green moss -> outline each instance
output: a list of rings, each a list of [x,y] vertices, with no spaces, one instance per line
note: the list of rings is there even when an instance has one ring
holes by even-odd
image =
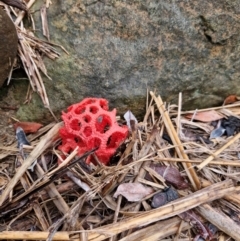
[[[41,99],[35,92],[32,97],[31,101],[29,104],[21,105],[17,112],[17,118],[21,120],[22,121],[42,121],[44,118],[45,112],[47,112],[47,108],[46,110],[44,107]]]

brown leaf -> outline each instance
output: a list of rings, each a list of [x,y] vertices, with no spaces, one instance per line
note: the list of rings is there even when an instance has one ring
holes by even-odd
[[[166,182],[167,182],[173,186],[178,189],[183,189],[188,188],[188,183],[186,183],[184,178],[181,175],[178,169],[174,167],[169,166],[165,166],[157,164],[151,164],[150,167],[151,168],[154,170],[166,180]]]
[[[214,110],[208,110],[210,111],[205,111],[196,113],[195,116],[194,114],[193,114],[188,114],[184,116],[187,118],[192,120],[193,115],[194,115],[194,120],[196,120],[204,122],[210,122],[218,120],[223,118],[223,116],[219,114],[219,113]]]
[[[25,3],[20,1],[21,0],[1,0],[1,1],[10,6],[15,7],[21,10],[26,11],[27,11],[27,9]]]
[[[124,183],[119,185],[113,197],[116,198],[120,195],[124,196],[127,200],[132,202],[136,202],[141,200],[148,195],[154,192],[154,190],[150,187],[145,186],[140,183]]]
[[[235,95],[231,95],[227,97],[224,101],[223,105],[226,105],[231,104],[239,100],[239,97]]]
[[[13,125],[15,130],[18,128],[16,127],[21,127],[27,135],[28,132],[29,133],[34,133],[38,131],[43,125],[39,123],[33,122],[17,122]]]

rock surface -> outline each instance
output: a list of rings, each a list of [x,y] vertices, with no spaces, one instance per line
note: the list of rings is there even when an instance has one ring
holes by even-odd
[[[15,26],[5,11],[1,8],[0,9],[0,60],[0,87],[1,87],[8,76],[15,57],[16,57],[17,53],[17,48],[18,40]]]
[[[145,99],[147,88],[152,90],[156,89],[161,95],[164,100],[176,103],[179,91],[183,93],[183,107],[188,109],[208,107],[221,104],[224,98],[230,94],[240,95],[240,36],[240,4],[239,0],[198,1],[176,0],[159,1],[155,0],[110,0],[103,1],[91,0],[60,1],[52,0],[52,4],[48,10],[48,17],[51,41],[64,46],[70,54],[64,54],[56,61],[45,59],[49,75],[53,78],[52,82],[46,79],[45,84],[52,109],[57,114],[69,105],[90,96],[108,98],[112,107],[117,107],[121,114],[129,109],[136,115],[144,113]],[[40,24],[39,10],[34,15],[36,22]],[[19,110],[19,116],[24,115],[25,107]],[[39,0],[35,6],[38,10],[41,6]]]

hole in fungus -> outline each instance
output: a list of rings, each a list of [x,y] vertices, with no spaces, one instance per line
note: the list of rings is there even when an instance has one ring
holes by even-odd
[[[101,99],[99,103],[100,103],[101,108],[105,110],[108,110],[108,106],[106,100]]]
[[[116,132],[114,133],[108,138],[107,143],[107,148],[117,148],[122,141],[125,137],[125,135],[119,132]]]
[[[79,137],[75,137],[74,140],[76,142],[77,146],[82,147],[86,146],[85,145],[85,144],[81,138]]]
[[[98,112],[98,108],[94,106],[91,106],[89,110],[91,113],[96,114]]]
[[[87,115],[83,117],[83,120],[87,123],[89,123],[91,121],[91,117],[88,115]]]
[[[81,106],[83,105],[79,106],[73,111],[77,114],[81,114],[85,112],[85,107],[83,107]]]
[[[95,137],[95,138],[90,139],[88,143],[88,145],[90,148],[91,149],[98,147],[100,147],[101,143],[101,139]]]
[[[101,133],[103,133],[107,132],[110,128],[112,123],[111,124],[111,120],[109,116],[105,115],[100,115],[97,119],[96,123],[95,124],[96,130]]]
[[[70,124],[70,128],[76,131],[79,131],[81,128],[81,124],[77,119],[73,119]]]
[[[85,127],[83,132],[86,137],[88,137],[92,134],[92,130],[91,127],[87,126],[88,127]]]

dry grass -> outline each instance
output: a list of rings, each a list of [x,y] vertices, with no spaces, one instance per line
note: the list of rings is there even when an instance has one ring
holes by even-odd
[[[42,75],[46,76],[47,78],[51,80],[51,76],[48,76],[46,67],[43,61],[44,56],[53,60],[59,58],[60,54],[56,49],[56,47],[61,49],[68,54],[68,53],[63,47],[50,42],[49,39],[49,33],[47,19],[47,7],[49,7],[49,0],[41,7],[40,12],[41,10],[42,31],[47,40],[43,40],[35,37],[35,24],[32,16],[31,15],[31,8],[35,1],[36,0],[31,0],[27,3],[28,15],[28,19],[31,24],[31,28],[25,28],[23,20],[27,13],[6,5],[7,4],[0,3],[4,8],[14,23],[16,27],[18,38],[18,56],[21,63],[17,63],[17,58],[15,61],[15,65],[11,68],[13,68],[20,64],[23,68],[29,80],[31,88],[30,87],[27,94],[25,103],[31,102],[31,92],[33,91],[38,93],[42,100],[44,106],[48,109],[55,119],[57,121],[55,116],[50,107],[49,101],[42,77]],[[12,71],[11,71],[8,78],[8,85],[12,75]]]
[[[194,228],[191,224],[180,219],[177,215],[194,208],[202,217],[202,221],[214,224],[219,229],[216,235],[217,239],[230,237],[236,240],[240,240],[239,221],[240,189],[237,185],[239,179],[238,134],[231,138],[222,137],[215,143],[206,144],[199,141],[186,141],[186,137],[181,138],[181,133],[184,128],[191,129],[197,133],[206,131],[195,127],[196,122],[186,122],[181,110],[175,106],[169,106],[167,110],[160,97],[151,92],[143,120],[131,134],[125,143],[125,149],[121,152],[117,162],[109,166],[97,165],[91,165],[92,172],[89,172],[82,159],[72,166],[68,166],[76,159],[76,152],[72,153],[60,168],[56,164],[58,152],[56,148],[58,144],[58,131],[62,123],[53,124],[39,131],[42,134],[28,137],[32,142],[33,149],[26,149],[29,154],[20,167],[16,167],[11,173],[9,166],[3,166],[0,173],[2,194],[0,198],[0,206],[2,221],[0,239],[17,240],[92,240],[96,241],[105,240],[159,240],[167,238],[173,240],[189,238],[194,238]],[[160,163],[164,165],[177,167],[190,184],[189,188],[183,191],[178,191],[180,198],[154,210],[150,205],[153,193],[138,202],[129,202],[123,197],[113,198],[113,194],[121,183],[134,182],[139,182],[152,187],[157,193],[166,186],[165,180],[149,167],[150,163]],[[0,147],[0,155],[3,164],[12,155],[18,155],[16,143],[9,147]],[[70,170],[81,182],[89,187],[86,191],[70,181],[65,174],[61,174],[65,169]],[[233,114],[239,103],[234,105],[234,112],[232,105],[219,108]],[[27,169],[37,157],[39,162],[32,173]],[[172,144],[162,139],[162,133],[167,133],[171,139]],[[149,182],[144,178],[147,173],[155,177]]]

